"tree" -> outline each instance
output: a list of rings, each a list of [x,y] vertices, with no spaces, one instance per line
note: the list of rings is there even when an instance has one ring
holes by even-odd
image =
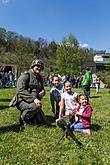
[[[71,34],[67,37],[69,38],[64,38],[64,40],[63,40],[61,45],[58,46],[57,50],[57,54],[56,65],[58,70],[60,74],[70,75],[74,75],[74,74],[78,75],[81,69],[82,61],[82,59],[83,51],[79,48],[77,39]]]
[[[3,47],[5,47],[6,41],[6,30],[4,28],[0,28],[0,48]]]
[[[7,33],[6,40],[6,52],[13,52],[15,48],[16,42],[17,37],[18,39],[18,34],[15,32],[8,31]]]
[[[54,41],[52,41],[48,46],[48,63],[47,61],[48,72],[53,72],[55,69],[56,56],[57,46],[56,42]]]
[[[71,32],[67,38],[65,37],[63,38],[62,43],[64,45],[65,45],[69,46],[73,48],[74,46],[74,48],[78,48],[79,47],[79,43],[76,37],[75,37]]]

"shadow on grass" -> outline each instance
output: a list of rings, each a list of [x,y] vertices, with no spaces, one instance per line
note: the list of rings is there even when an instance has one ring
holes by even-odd
[[[24,126],[22,130],[22,126],[19,124],[12,124],[14,125],[0,127],[0,134],[7,132],[15,132],[19,133],[20,131],[24,131],[25,129],[25,128]],[[35,126],[40,127],[44,126],[50,128],[56,127],[56,125],[51,125],[51,123],[55,122],[55,119],[51,116],[46,116],[47,122],[46,124],[42,123],[37,123],[32,126]],[[26,125],[30,125],[32,124],[28,124]]]
[[[19,132],[20,130],[20,124],[15,124],[13,125],[0,127],[0,135],[1,133],[10,132]]]
[[[23,130],[24,132],[26,127],[24,127],[19,124],[16,124],[8,126],[0,127],[0,134],[7,132],[14,132],[19,133],[21,130],[23,133]],[[35,125],[38,127],[44,126],[50,128],[57,127],[54,125],[48,124],[44,124],[40,123]],[[34,124],[33,126],[35,126]]]
[[[54,117],[50,115],[46,115],[46,118],[49,123],[54,123],[55,122],[55,118]]]
[[[47,122],[45,123],[39,122],[35,124],[38,126],[42,126],[50,128],[55,128],[57,126],[52,124],[53,122],[54,124],[56,119],[52,116],[50,115],[45,115],[46,119]]]
[[[6,99],[0,98],[0,102],[10,102],[12,100],[10,99]]]
[[[101,126],[97,124],[92,124],[91,126],[91,130],[96,131],[100,130],[101,128]]]
[[[0,106],[0,110],[3,110],[9,108],[9,106]]]
[[[102,96],[92,96],[89,98],[100,98]]]
[[[42,126],[46,128],[56,128],[56,125],[53,125],[50,123],[45,124],[41,123],[37,123],[36,126],[38,127],[42,127]],[[35,126],[35,125],[34,124],[34,126]]]

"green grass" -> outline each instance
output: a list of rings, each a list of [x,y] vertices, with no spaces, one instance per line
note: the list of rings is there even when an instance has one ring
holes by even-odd
[[[94,89],[91,89],[91,95],[90,102],[94,110],[93,115],[92,121],[93,125],[92,133],[90,138],[86,140],[82,137],[84,136],[80,133],[74,133],[77,137],[83,144],[83,148],[80,149],[74,141],[63,138],[59,145],[55,145],[55,144],[59,137],[61,133],[60,128],[56,127],[56,123],[54,122],[49,126],[41,125],[31,126],[27,126],[23,132],[19,130],[19,118],[20,112],[14,107],[8,107],[9,102],[15,93],[15,89],[0,89],[0,165],[59,165],[109,165],[110,163],[110,104],[110,94],[107,89],[101,89],[99,94],[96,95]],[[52,116],[49,100],[49,88],[46,88],[46,95],[43,99],[43,110],[47,116]],[[82,91],[79,89],[73,89],[79,93]]]

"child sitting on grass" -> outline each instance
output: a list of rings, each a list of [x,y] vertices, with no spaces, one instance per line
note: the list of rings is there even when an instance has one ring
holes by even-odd
[[[64,82],[64,88],[65,92],[61,94],[61,98],[60,107],[59,120],[62,116],[66,115],[64,116],[69,116],[70,119],[74,118],[75,111],[77,106],[77,101],[78,95],[77,93],[72,91],[72,86],[71,82],[67,80],[67,81]]]
[[[82,132],[84,133],[84,137],[86,137],[90,136],[90,132],[91,120],[92,112],[93,110],[90,104],[89,103],[88,97],[84,95],[79,95],[79,105],[76,111],[75,116],[76,116],[75,119],[76,120],[75,123],[73,123],[70,127],[73,131],[77,131]]]

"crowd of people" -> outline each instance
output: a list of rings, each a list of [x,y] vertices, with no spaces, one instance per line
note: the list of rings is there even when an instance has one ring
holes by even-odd
[[[15,87],[16,85],[16,78],[12,71],[7,71],[9,72],[0,72],[0,87],[4,87],[2,88],[9,87]]]
[[[89,103],[90,91],[90,87],[92,83],[91,71],[87,68],[86,68],[85,72],[82,78],[83,94],[80,95],[74,91],[73,90],[74,84],[72,80],[70,78],[66,77],[62,79],[60,75],[58,74],[53,74],[50,79],[51,84],[50,95],[50,103],[53,116],[56,121],[60,120],[64,116],[68,116],[71,124],[70,125],[70,129],[73,131],[78,131],[82,132],[87,135],[90,136],[90,130],[92,113],[93,109]],[[16,103],[16,107],[20,110],[20,116],[19,120],[20,124],[24,127],[28,124],[35,124],[40,122],[41,123],[47,124],[48,122],[44,113],[42,109],[42,97],[46,94],[45,91],[43,79],[41,73],[42,72],[44,68],[44,64],[42,60],[38,59],[37,59],[33,61],[32,62],[29,70],[21,74],[17,81]]]

